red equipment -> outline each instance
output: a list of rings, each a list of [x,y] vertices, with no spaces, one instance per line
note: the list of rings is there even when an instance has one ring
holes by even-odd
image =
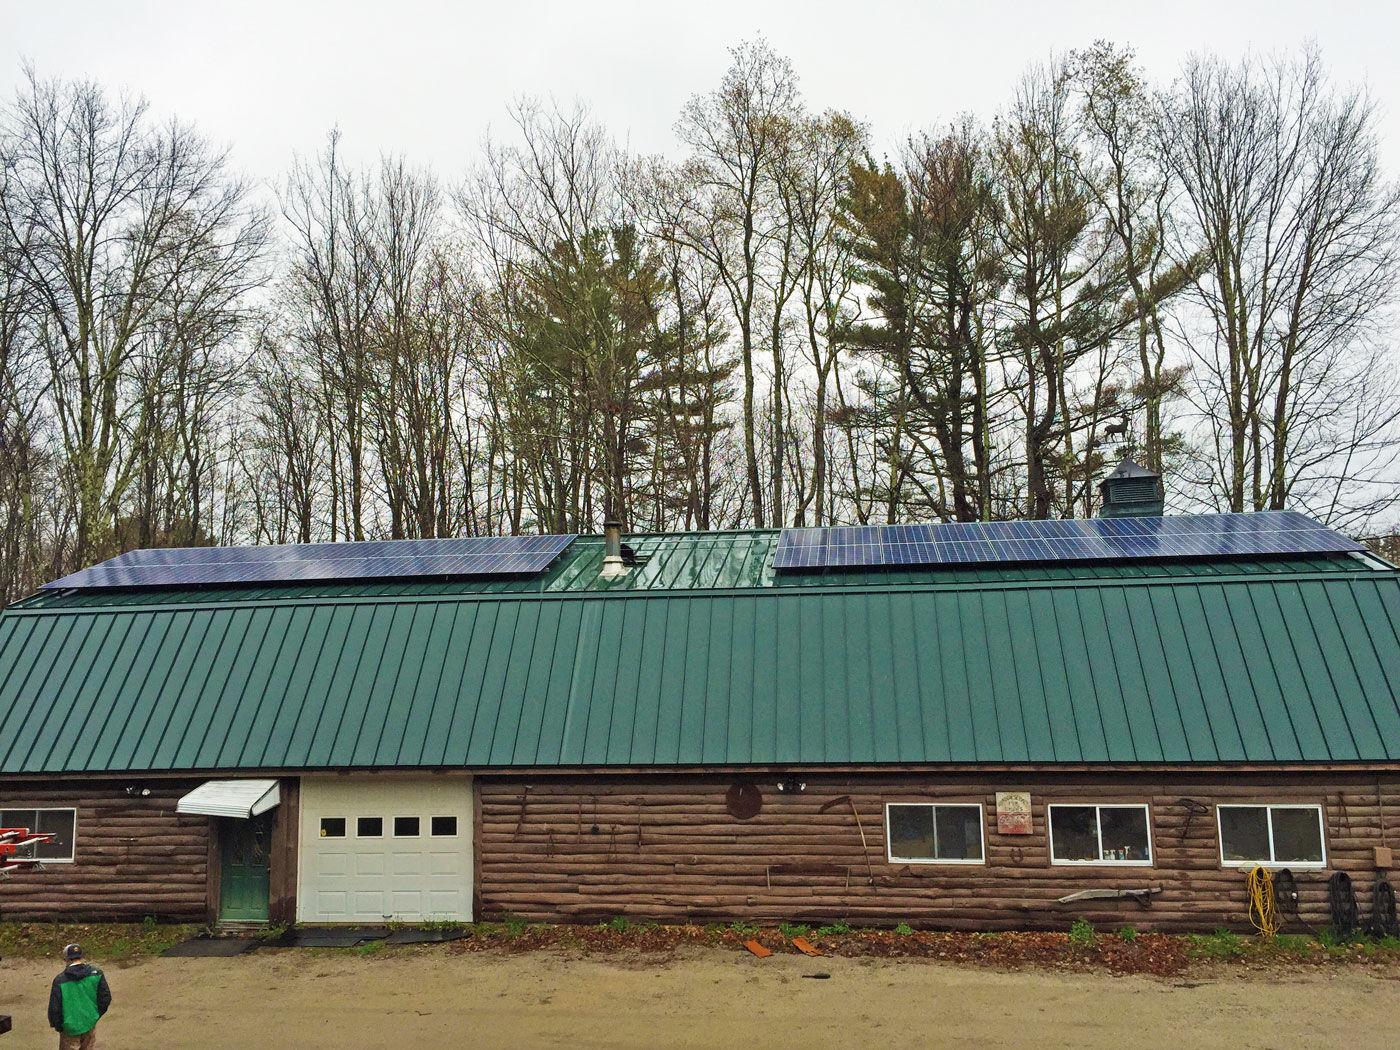
[[[0,875],[18,871],[32,870],[40,865],[40,860],[33,858],[15,856],[21,848],[34,845],[53,843],[55,836],[50,833],[36,833],[27,828],[0,828]]]

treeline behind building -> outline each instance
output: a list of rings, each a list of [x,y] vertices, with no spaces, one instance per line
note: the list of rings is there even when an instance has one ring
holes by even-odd
[[[638,530],[1064,516],[1088,513],[1105,464],[1125,452],[1168,474],[1180,509],[1302,508],[1337,526],[1361,528],[1386,520],[1397,497],[1397,358],[1389,333],[1396,275],[1397,185],[1380,166],[1376,108],[1366,93],[1332,84],[1315,53],[1274,60],[1190,59],[1170,86],[1148,83],[1125,50],[1103,44],[1028,69],[999,114],[938,125],[885,155],[856,115],[808,106],[789,62],[757,42],[737,47],[724,80],[683,107],[668,156],[630,156],[581,109],[517,102],[507,139],[487,142],[469,173],[433,173],[399,157],[353,166],[335,133],[276,181],[273,204],[200,135],[96,84],[28,78],[5,110],[0,147],[0,593],[8,599],[80,565],[132,547],[589,530],[609,515]]]

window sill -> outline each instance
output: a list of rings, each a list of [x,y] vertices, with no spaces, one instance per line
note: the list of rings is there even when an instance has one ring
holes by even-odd
[[[1324,870],[1329,866],[1326,861],[1317,862],[1305,861],[1276,861],[1260,860],[1258,861],[1221,861],[1221,867],[1225,869],[1240,870],[1248,870],[1257,867],[1262,867],[1273,870]]]
[[[1052,858],[1051,862],[1052,866],[1069,867],[1137,867],[1148,868],[1153,867],[1153,860],[1068,860]]]
[[[972,866],[984,866],[986,862],[984,858],[980,859],[950,859],[928,858],[905,858],[889,856],[886,860],[893,865],[949,865]]]

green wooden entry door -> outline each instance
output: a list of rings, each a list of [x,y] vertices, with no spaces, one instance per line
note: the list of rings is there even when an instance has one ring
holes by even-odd
[[[266,921],[269,916],[269,857],[273,819],[273,812],[248,819],[221,819],[220,824],[221,850],[221,896],[220,919],[226,921]]]

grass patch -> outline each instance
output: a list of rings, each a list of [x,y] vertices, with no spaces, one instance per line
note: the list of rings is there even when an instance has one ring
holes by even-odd
[[[0,957],[58,959],[64,946],[76,942],[82,945],[86,955],[95,962],[105,959],[122,959],[156,955],[200,932],[201,927],[193,924],[163,924],[151,919],[141,923],[123,924],[89,924],[0,922]]]
[[[1133,925],[1126,925],[1117,931],[1117,937],[1122,941],[1126,943],[1134,943],[1138,937],[1138,933]]]
[[[797,937],[806,937],[811,931],[807,925],[784,922],[779,924],[779,930],[783,936],[789,939]]]
[[[756,923],[739,920],[734,922],[729,925],[729,930],[737,934],[747,936],[751,936],[757,934],[760,928]]]
[[[1289,957],[1301,958],[1313,955],[1319,950],[1319,943],[1315,938],[1304,934],[1277,934],[1268,946],[1269,950],[1278,955]]]
[[[1238,959],[1247,953],[1247,945],[1245,939],[1233,932],[1221,929],[1210,935],[1188,935],[1187,940],[1190,953],[1193,957],[1200,958],[1222,960]]]
[[[826,936],[847,934],[852,932],[852,928],[849,924],[842,922],[837,922],[819,927],[815,932],[821,936]]]
[[[1071,944],[1079,948],[1091,948],[1096,942],[1096,933],[1092,924],[1083,918],[1073,920],[1068,936]]]
[[[905,922],[901,922],[894,928],[894,932],[900,936],[912,936],[915,932],[912,926]]]

